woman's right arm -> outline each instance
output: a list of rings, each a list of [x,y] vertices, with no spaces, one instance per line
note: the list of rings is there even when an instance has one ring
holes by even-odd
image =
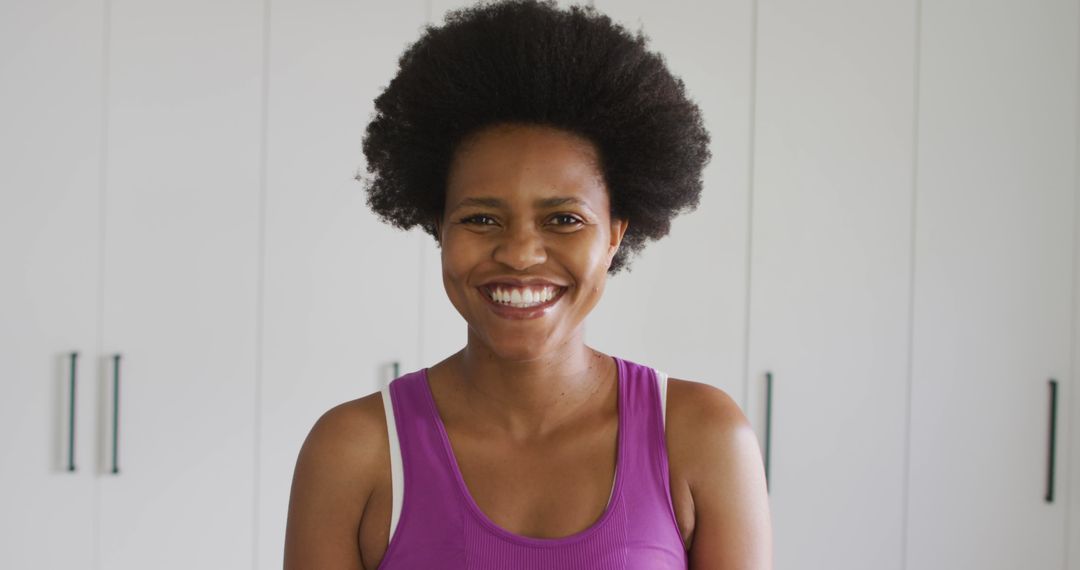
[[[363,511],[376,481],[377,466],[386,445],[380,445],[379,434],[385,432],[380,399],[377,393],[370,396],[341,404],[325,412],[314,424],[300,450],[294,472],[289,503],[285,541],[284,570],[324,569],[329,570],[363,570],[358,534]]]

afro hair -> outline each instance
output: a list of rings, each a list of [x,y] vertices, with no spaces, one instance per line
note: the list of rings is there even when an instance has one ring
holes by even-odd
[[[683,82],[668,70],[662,55],[647,50],[648,39],[640,29],[635,35],[588,5],[559,9],[553,0],[510,0],[483,3],[449,12],[442,26],[425,25],[424,33],[400,55],[398,73],[375,101],[375,111],[362,141],[369,177],[356,176],[365,183],[368,206],[385,222],[406,230],[418,224],[438,241],[435,221],[443,216],[446,182],[455,147],[470,135],[498,123],[524,123],[556,127],[587,139],[596,147],[613,217],[630,222],[607,273],[615,274],[650,241],[668,235],[673,217],[698,207],[702,186],[701,173],[710,159],[709,138],[699,107],[686,95]]]

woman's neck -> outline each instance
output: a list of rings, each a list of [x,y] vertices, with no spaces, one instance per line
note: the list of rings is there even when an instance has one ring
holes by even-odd
[[[458,412],[471,416],[470,424],[479,419],[486,425],[519,440],[541,438],[563,427],[573,418],[605,405],[615,388],[616,373],[614,359],[587,346],[582,342],[571,347],[526,361],[514,361],[501,358],[482,344],[470,342],[466,347],[437,365]]]

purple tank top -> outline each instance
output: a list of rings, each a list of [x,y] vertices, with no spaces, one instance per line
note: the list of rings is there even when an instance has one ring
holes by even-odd
[[[535,538],[514,534],[496,525],[479,509],[465,485],[428,384],[426,368],[403,375],[390,383],[389,391],[401,454],[404,485],[400,515],[379,570],[554,570],[686,570],[688,562],[672,506],[660,396],[655,369],[615,357],[618,373],[618,424],[616,473],[612,494],[604,514],[588,528],[570,536],[555,538]]]

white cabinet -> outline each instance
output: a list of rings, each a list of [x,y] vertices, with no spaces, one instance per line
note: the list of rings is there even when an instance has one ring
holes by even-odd
[[[97,364],[99,293],[99,206],[100,186],[103,28],[101,3],[75,0],[0,3],[0,225],[0,568],[80,568],[94,552],[95,448],[95,373]],[[72,350],[77,352],[73,411],[70,398]],[[68,424],[74,410],[75,426]]]
[[[263,35],[261,2],[117,2],[104,4],[22,2],[3,16],[2,148],[4,152],[2,228],[3,377],[0,417],[3,439],[0,566],[7,568],[249,568],[252,557],[255,460],[255,393]],[[78,351],[74,472],[67,471],[68,351]],[[122,354],[120,371],[114,368],[113,354]],[[120,392],[113,391],[118,371]]]
[[[265,262],[262,310],[258,441],[257,568],[282,568],[289,495],[297,454],[309,430],[321,414],[333,406],[373,393],[392,378],[395,361],[401,375],[423,364],[417,357],[419,316],[419,231],[403,232],[379,221],[367,206],[363,184],[353,178],[358,171],[367,172],[360,144],[377,95],[397,70],[397,58],[425,21],[424,1],[333,2],[275,1],[269,19],[268,113],[265,214]]]
[[[915,2],[861,3],[784,1],[759,4],[757,13],[755,127],[754,141],[748,374],[751,384],[746,410],[761,434],[763,452],[768,452],[776,569],[902,570],[912,217],[914,113]],[[772,376],[771,428],[766,424],[767,373]],[[769,448],[765,446],[765,430],[770,429]]]
[[[112,1],[107,11],[109,21],[104,219],[102,343],[104,355],[121,354],[118,473],[101,475],[99,509],[100,568],[245,568],[252,564],[255,457],[256,341],[257,337],[262,115],[263,3],[255,0],[220,2]],[[102,394],[111,399],[113,370],[109,365]]]
[[[1080,566],[1080,492],[1073,491],[1080,488],[1080,468],[1074,467],[1080,460],[1080,438],[1074,435],[1075,418],[1080,417],[1080,398],[1074,397],[1061,400],[1059,415],[1066,417],[1058,429],[1066,429],[1070,435],[1068,443],[1059,447],[1059,456],[1064,462],[1067,457],[1064,477],[1061,481],[1064,493],[1061,500],[1067,501],[1066,528],[1067,534],[1066,569]],[[1080,361],[1080,337],[1076,333],[1076,324],[1080,322],[1080,252],[1080,177],[1078,177],[1074,215],[1073,269],[1072,315],[1073,321],[1071,379],[1068,385],[1076,387],[1076,362]],[[1076,154],[1074,160],[1080,171],[1080,143],[1075,148]],[[1076,113],[1080,114],[1080,97],[1078,97]]]
[[[922,570],[966,568],[1004,569],[1056,569],[1064,567],[1068,458],[1068,402],[1071,396],[1071,315],[1077,128],[1077,2],[1071,1],[961,4],[942,2],[922,2],[918,157],[911,397],[911,432],[907,568]],[[1050,378],[1059,381],[1056,478],[1054,502],[1047,502]]]

